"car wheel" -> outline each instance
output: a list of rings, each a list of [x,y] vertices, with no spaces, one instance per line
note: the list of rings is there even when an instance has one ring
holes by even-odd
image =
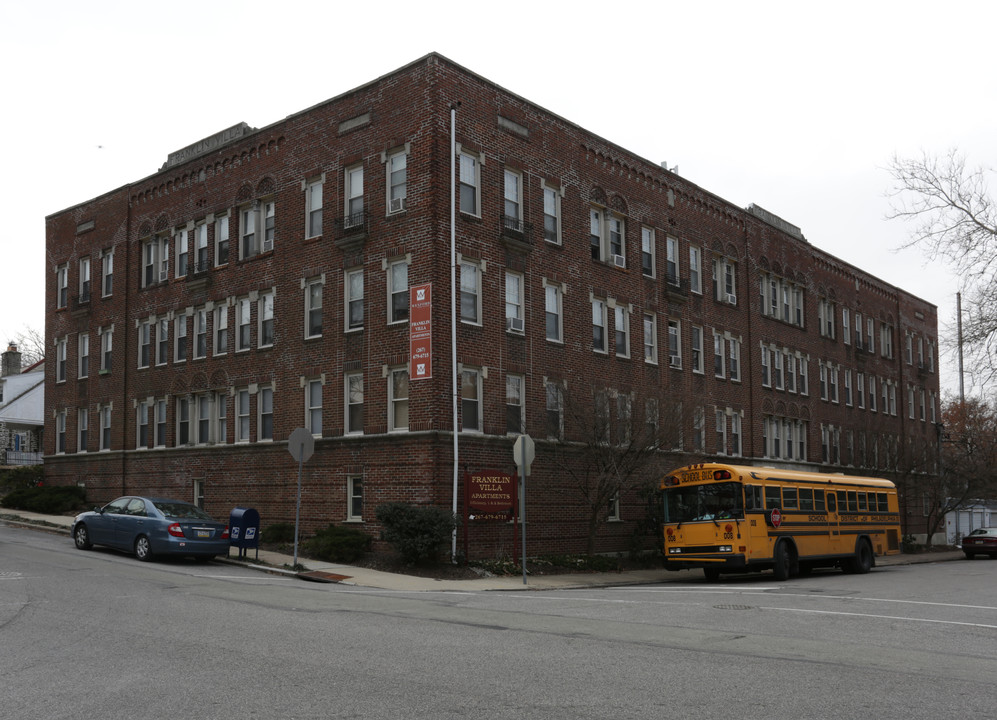
[[[779,542],[775,549],[773,570],[776,581],[784,581],[788,579],[790,575],[790,558],[786,542]]]
[[[74,530],[73,536],[76,547],[81,550],[88,550],[92,548],[92,543],[90,540],[87,526],[81,522]]]
[[[145,535],[141,535],[135,540],[134,547],[134,553],[137,559],[141,561],[148,561],[153,557],[149,540]]]

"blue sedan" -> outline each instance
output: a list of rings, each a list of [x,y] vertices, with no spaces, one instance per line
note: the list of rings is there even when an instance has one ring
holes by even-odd
[[[190,503],[169,499],[129,496],[124,496],[92,511],[80,514],[74,520],[72,534],[76,547],[82,550],[90,549],[95,544],[132,552],[139,560],[147,561],[156,555],[190,556],[202,560],[209,560],[215,556],[228,553],[230,543],[228,525],[215,520],[201,509]]]

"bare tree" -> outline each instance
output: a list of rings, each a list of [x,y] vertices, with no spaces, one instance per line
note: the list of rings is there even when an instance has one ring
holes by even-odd
[[[8,341],[17,346],[18,351],[21,353],[21,364],[22,368],[26,368],[45,358],[45,342],[44,335],[37,330],[24,325],[24,329]]]
[[[983,168],[967,169],[964,157],[954,150],[940,158],[925,154],[915,159],[894,157],[889,168],[895,182],[890,194],[894,203],[889,218],[904,220],[912,224],[910,240],[901,247],[919,247],[927,251],[931,260],[942,260],[960,276],[966,313],[963,319],[963,335],[964,349],[976,380],[984,383],[997,378],[997,208],[990,194],[987,179],[992,171]]]
[[[663,471],[666,453],[680,442],[680,426],[673,406],[662,407],[661,398],[645,398],[641,408],[634,408],[635,395],[601,388],[580,388],[575,392],[561,391],[559,402],[561,407],[560,428],[551,428],[556,433],[563,433],[564,440],[552,444],[553,460],[564,482],[562,489],[579,501],[587,511],[587,554],[593,554],[597,532],[608,520],[610,506],[625,492],[650,488]]]

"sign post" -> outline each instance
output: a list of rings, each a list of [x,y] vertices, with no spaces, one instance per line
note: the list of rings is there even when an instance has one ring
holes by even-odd
[[[299,527],[300,515],[302,463],[310,458],[314,451],[314,437],[306,428],[297,428],[291,434],[288,440],[288,449],[293,458],[298,461],[297,496],[294,541],[294,551],[293,568],[297,569]]]
[[[520,494],[519,501],[522,542],[522,562],[523,584],[527,584],[526,553],[526,522],[525,501],[526,479],[535,456],[535,443],[529,435],[520,435],[515,441],[513,450],[514,462],[519,470],[520,478]]]

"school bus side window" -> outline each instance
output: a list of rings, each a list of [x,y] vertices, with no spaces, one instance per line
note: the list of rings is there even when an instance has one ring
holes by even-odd
[[[814,510],[813,497],[814,493],[812,488],[799,488],[799,504],[800,510],[808,512]]]
[[[745,494],[746,510],[759,510],[763,509],[762,500],[762,488],[759,486],[745,486]]]
[[[858,512],[857,492],[855,491],[847,491],[848,510],[851,512]]]
[[[837,501],[839,512],[845,512],[847,509],[847,500],[845,491],[837,491]]]
[[[783,491],[784,509],[798,509],[797,494],[797,488],[793,487],[784,487]]]
[[[825,504],[825,494],[823,490],[816,490],[814,493],[814,511],[819,512],[825,512],[826,509]],[[830,494],[831,504],[833,506],[833,499],[833,494]],[[831,509],[833,513],[833,507]]]
[[[766,486],[765,491],[766,509],[781,508],[781,501],[780,488],[777,486]]]
[[[859,511],[868,511],[867,499],[867,495],[863,492],[858,492],[858,507]]]
[[[835,513],[837,510],[836,496],[834,492],[827,492],[827,505],[829,513]]]
[[[877,493],[878,507],[878,512],[888,512],[889,510],[888,497],[886,493]]]

